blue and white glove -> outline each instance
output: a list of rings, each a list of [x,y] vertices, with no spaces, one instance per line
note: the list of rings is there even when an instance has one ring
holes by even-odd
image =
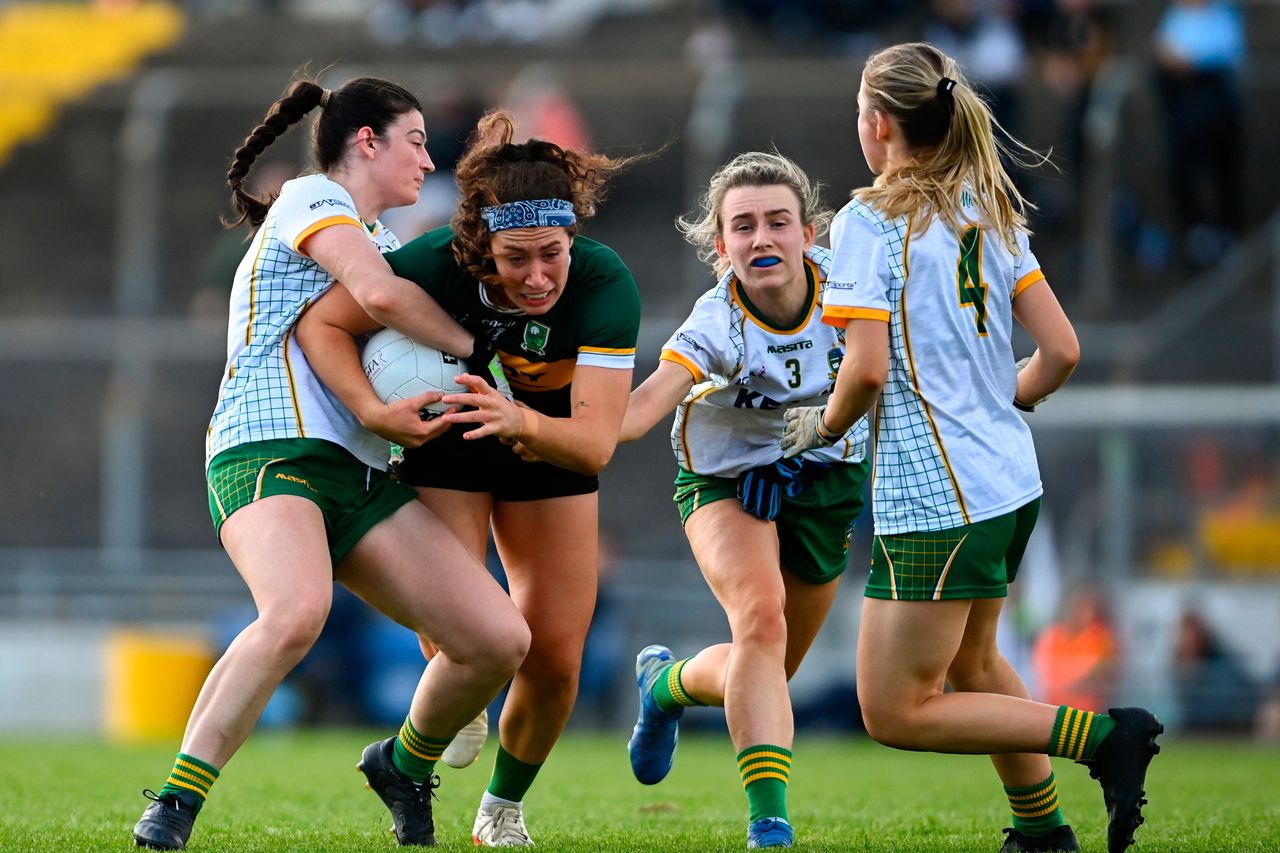
[[[822,406],[798,407],[787,409],[784,413],[785,430],[781,440],[781,446],[784,458],[792,458],[810,449],[832,446],[843,437],[843,433],[831,433],[822,425],[826,406]]]
[[[797,478],[803,468],[799,460],[780,459],[775,462],[750,469],[739,476],[737,486],[737,494],[747,512],[766,521],[773,521],[781,510],[782,495],[795,496],[804,486]]]

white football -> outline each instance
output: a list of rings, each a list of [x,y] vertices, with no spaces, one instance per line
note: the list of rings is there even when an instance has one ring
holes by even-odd
[[[393,329],[385,328],[372,335],[364,346],[361,359],[365,373],[375,392],[383,402],[391,402],[415,396],[430,391],[440,391],[444,393],[467,392],[467,388],[457,383],[455,377],[465,371],[457,357],[423,344]],[[431,403],[426,408],[432,412],[443,413],[449,407],[442,403]]]

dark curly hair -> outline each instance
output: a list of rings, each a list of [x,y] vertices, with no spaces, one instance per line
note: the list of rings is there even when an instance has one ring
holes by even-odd
[[[504,110],[494,110],[481,117],[466,151],[455,169],[455,178],[462,197],[450,222],[454,233],[453,251],[456,261],[477,280],[491,282],[496,278],[496,269],[490,250],[490,235],[481,213],[484,207],[524,200],[558,199],[573,203],[577,222],[569,230],[572,235],[593,216],[606,194],[608,181],[614,173],[652,155],[616,158],[563,148],[549,141],[533,139],[518,144],[512,142],[516,127],[512,116]]]

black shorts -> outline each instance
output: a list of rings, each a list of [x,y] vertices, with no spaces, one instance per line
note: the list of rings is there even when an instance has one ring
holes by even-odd
[[[455,426],[443,435],[418,448],[406,450],[403,461],[395,467],[400,481],[413,486],[486,493],[501,501],[526,501],[593,493],[599,490],[598,477],[581,474],[544,462],[525,462],[509,447],[493,436],[470,441],[463,439],[463,431]]]

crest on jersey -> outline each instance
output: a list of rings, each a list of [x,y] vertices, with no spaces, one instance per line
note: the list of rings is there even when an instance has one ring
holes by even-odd
[[[544,355],[550,332],[549,326],[530,320],[525,326],[522,345],[525,350],[538,355]]]
[[[836,379],[841,364],[844,357],[844,353],[843,349],[837,347],[829,350],[827,356],[829,368],[829,379]]]

